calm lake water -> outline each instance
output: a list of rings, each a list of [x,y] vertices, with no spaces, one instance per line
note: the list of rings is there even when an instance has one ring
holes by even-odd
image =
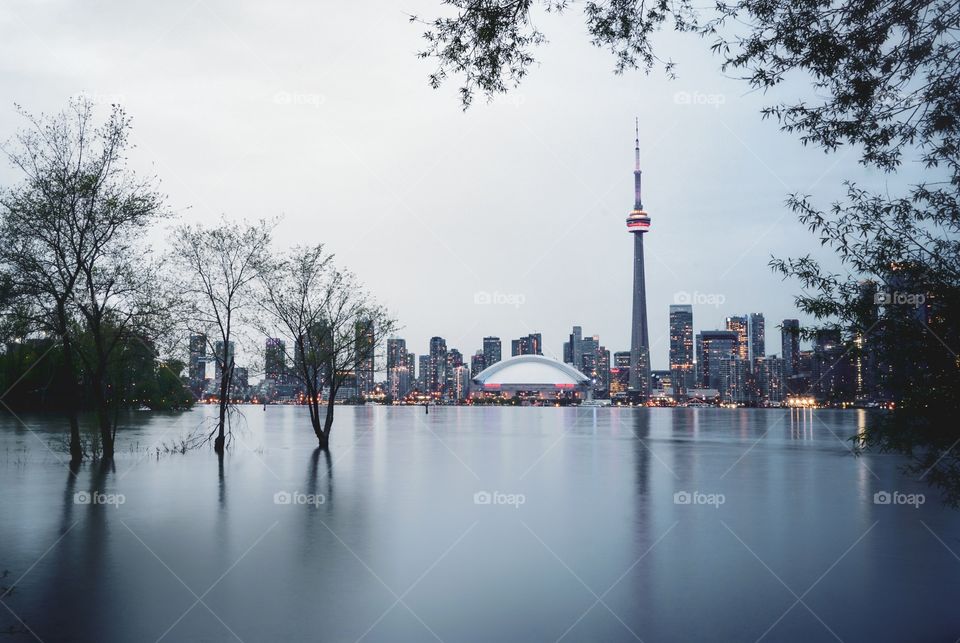
[[[339,407],[329,457],[316,452],[304,407],[244,407],[246,420],[221,468],[211,450],[157,457],[154,446],[181,436],[214,411],[206,407],[179,415],[134,414],[124,422],[121,453],[110,471],[87,463],[74,475],[47,446],[64,430],[59,417],[0,417],[0,570],[9,570],[0,585],[16,587],[2,598],[0,628],[30,629],[8,640],[77,641],[633,641],[956,641],[960,631],[960,512],[945,509],[926,485],[903,478],[895,456],[852,457],[847,440],[864,422],[858,411],[675,409],[431,408]],[[896,492],[889,504],[876,504],[874,495]]]

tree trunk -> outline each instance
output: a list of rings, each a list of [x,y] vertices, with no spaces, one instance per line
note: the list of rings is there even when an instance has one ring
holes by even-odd
[[[323,428],[321,432],[318,436],[319,440],[319,448],[326,450],[329,446],[329,438],[334,418],[334,409],[335,393],[331,387],[331,393],[327,403],[326,414]]]
[[[71,462],[78,463],[83,459],[83,453],[79,429],[78,408],[79,401],[77,375],[75,371],[72,345],[65,336],[63,342],[63,355],[64,365],[70,379],[70,385],[66,392],[67,400],[67,414],[70,430],[70,447]]]
[[[104,345],[104,338],[100,319],[88,319],[88,326],[93,337],[94,353],[92,384],[97,417],[102,445],[102,456],[104,460],[111,460],[114,455],[114,434],[111,428],[107,390],[108,351]]]
[[[83,458],[83,446],[80,442],[80,419],[77,410],[80,397],[77,393],[78,386],[76,375],[73,371],[73,352],[68,342],[63,342],[63,361],[70,379],[70,388],[67,392],[67,420],[70,424],[70,462],[80,462]]]
[[[224,452],[225,440],[225,426],[227,407],[227,402],[222,396],[221,398],[219,408],[219,415],[217,433],[214,443],[214,449],[216,453],[221,454]]]
[[[225,426],[228,407],[230,402],[229,398],[230,388],[234,364],[231,358],[229,367],[224,366],[222,370],[221,378],[219,408],[219,416],[217,432],[217,436],[214,442],[214,449],[216,453],[221,454],[224,452],[225,444]],[[229,341],[225,341],[223,346],[229,346]]]
[[[96,410],[102,446],[102,456],[105,461],[114,458],[114,436],[111,428],[111,424],[105,387],[105,377],[99,368],[95,372],[93,385],[95,400]]]
[[[316,436],[321,443],[324,441],[324,437],[323,427],[321,426],[320,417],[319,402],[316,396],[316,393],[313,393],[308,403],[311,423]]]

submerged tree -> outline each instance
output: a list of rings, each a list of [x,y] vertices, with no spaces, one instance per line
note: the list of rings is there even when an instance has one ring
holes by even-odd
[[[71,300],[81,274],[79,262],[61,241],[69,234],[69,221],[76,217],[67,210],[77,209],[79,199],[72,198],[81,160],[73,158],[75,146],[64,140],[66,133],[63,127],[55,129],[57,145],[48,145],[39,122],[31,118],[34,128],[20,132],[16,139],[16,148],[6,147],[8,158],[26,175],[21,185],[5,191],[0,201],[0,262],[3,284],[3,307],[6,338],[21,338],[33,333],[47,334],[58,339],[65,368],[70,375],[63,391],[64,406],[69,424],[71,460],[78,461],[83,457],[78,416],[80,374],[74,344],[78,329]],[[84,105],[71,104],[72,110],[84,110]]]
[[[110,376],[114,372],[122,372],[130,347],[140,343],[153,357],[152,339],[168,328],[168,318],[174,306],[174,298],[166,295],[164,286],[157,277],[158,272],[140,238],[146,225],[159,215],[158,202],[148,196],[124,204],[120,201],[114,201],[113,212],[100,214],[101,230],[83,256],[84,288],[75,294],[76,305],[85,323],[87,341],[79,352],[89,379],[105,458],[113,458],[118,425],[116,413],[124,405],[122,384]]]
[[[3,194],[0,227],[0,261],[14,306],[7,310],[20,320],[22,329],[57,337],[65,367],[74,374],[66,392],[71,435],[70,446],[72,460],[82,457],[76,413],[81,363],[93,393],[104,457],[112,457],[117,424],[111,419],[108,372],[115,348],[126,338],[149,336],[158,316],[166,309],[159,296],[162,291],[153,280],[143,236],[151,224],[166,215],[162,196],[155,190],[153,178],[139,179],[126,165],[131,119],[115,105],[104,123],[96,124],[93,103],[83,98],[72,101],[66,110],[54,116],[35,117],[20,111],[30,124],[7,150],[8,157],[26,176],[21,185]],[[85,348],[77,344],[81,332],[91,340]]]
[[[395,323],[385,310],[360,285],[352,274],[338,270],[334,265],[332,256],[325,253],[322,245],[306,247],[295,246],[286,255],[271,263],[270,269],[262,274],[261,285],[263,292],[261,306],[294,347],[293,373],[303,388],[312,426],[321,449],[328,449],[337,396],[344,382],[358,376],[358,366],[373,357],[388,335],[394,331]],[[325,414],[321,420],[321,398],[325,389],[327,393]]]
[[[229,421],[235,364],[234,348],[244,316],[253,303],[252,288],[268,263],[272,224],[266,221],[236,224],[223,220],[216,227],[208,228],[198,225],[181,226],[175,232],[173,243],[173,264],[182,271],[181,293],[184,301],[184,318],[189,332],[203,335],[214,356],[216,366],[219,409],[216,425],[208,437],[213,439],[215,451],[222,454],[230,431]]]
[[[799,193],[786,201],[823,245],[835,251],[848,274],[835,274],[809,256],[771,260],[773,269],[804,285],[797,306],[825,324],[845,328],[851,352],[873,351],[879,375],[876,387],[894,403],[893,411],[872,418],[859,444],[910,455],[909,470],[945,490],[948,503],[960,502],[960,432],[951,420],[960,409],[956,388],[960,372],[960,36],[960,4],[950,0],[878,3],[867,0],[740,0],[701,10],[688,0],[644,3],[587,1],[582,4],[593,44],[612,50],[618,72],[637,66],[649,71],[660,60],[651,43],[652,34],[665,27],[696,33],[710,39],[724,71],[738,73],[754,89],[767,90],[791,79],[805,79],[811,90],[809,98],[769,106],[761,112],[802,141],[832,152],[845,144],[859,151],[861,164],[894,176],[905,162],[924,169],[928,180],[880,194],[848,182],[847,199],[825,208]],[[531,18],[534,10],[563,11],[575,3],[564,0],[446,0],[454,15],[429,21],[423,57],[437,61],[438,69],[429,80],[435,87],[454,76],[460,78],[462,103],[467,107],[477,90],[489,97],[516,87],[533,62],[533,49],[546,40]],[[874,299],[863,296],[873,285]],[[663,63],[669,73],[675,72],[671,62]]]

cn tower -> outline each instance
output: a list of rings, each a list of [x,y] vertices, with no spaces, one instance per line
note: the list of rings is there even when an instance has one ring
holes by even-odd
[[[629,391],[645,400],[650,396],[650,368],[648,327],[646,303],[644,259],[643,243],[644,235],[649,229],[651,220],[648,214],[643,208],[641,196],[641,179],[638,118],[636,124],[634,183],[635,187],[635,201],[633,209],[626,220],[627,228],[634,238],[633,300],[629,382]]]

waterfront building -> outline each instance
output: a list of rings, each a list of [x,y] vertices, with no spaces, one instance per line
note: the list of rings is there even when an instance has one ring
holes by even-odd
[[[721,386],[720,360],[738,356],[738,336],[735,331],[727,330],[703,330],[696,335],[697,367],[700,387],[719,390]]]
[[[765,348],[765,322],[763,313],[749,313],[749,353],[750,363],[754,364],[756,359],[766,355]]]
[[[500,337],[488,336],[483,338],[483,345],[484,363],[487,368],[498,362],[501,361],[501,342]]]
[[[192,334],[189,339],[188,384],[191,391],[198,399],[202,394],[206,387],[207,337],[205,334]]]
[[[784,361],[784,374],[788,377],[799,373],[800,331],[799,320],[795,319],[783,319],[781,326],[781,354]]]
[[[374,322],[368,319],[357,321],[355,332],[355,370],[357,386],[357,397],[368,397],[373,391],[375,370],[375,352],[376,344]]]
[[[748,316],[734,316],[726,318],[726,330],[736,333],[736,340],[735,355],[749,364],[749,351]]]
[[[756,377],[759,398],[759,402],[764,405],[779,405],[785,398],[785,387],[784,374],[785,360],[774,355],[756,358],[754,362],[754,373]]]
[[[693,314],[693,309],[691,305],[670,305],[669,310],[669,364],[675,396],[679,399],[685,396],[688,389],[696,387],[694,357]]]
[[[470,369],[471,377],[475,377],[480,372],[486,368],[484,352],[481,350],[477,350],[475,354],[471,358]]]

